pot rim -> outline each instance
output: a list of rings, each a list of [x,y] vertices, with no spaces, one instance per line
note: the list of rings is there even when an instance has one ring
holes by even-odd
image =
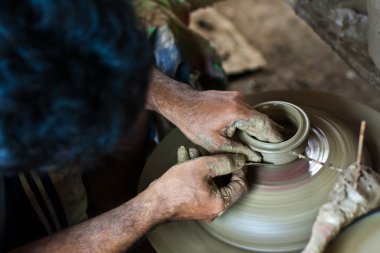
[[[260,103],[254,106],[256,110],[261,107],[266,106],[278,106],[283,108],[289,113],[296,119],[297,128],[297,132],[289,139],[285,141],[277,143],[273,143],[261,141],[258,140],[243,131],[239,132],[241,140],[248,145],[253,149],[259,152],[270,153],[277,153],[279,154],[288,152],[295,149],[301,145],[306,139],[309,133],[310,127],[310,122],[308,117],[306,113],[299,107],[291,103],[283,101],[268,101],[266,102]]]

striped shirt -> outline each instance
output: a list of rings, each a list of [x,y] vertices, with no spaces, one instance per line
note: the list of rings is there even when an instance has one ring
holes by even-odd
[[[0,243],[2,242],[0,249],[7,250],[13,249],[78,223],[86,219],[87,199],[86,194],[78,167],[69,167],[53,172],[33,172],[21,173],[11,176],[4,176],[2,191],[0,181],[0,195],[3,191],[5,198],[0,203],[1,207],[5,213],[5,222],[0,223],[0,236],[2,228],[5,232]]]

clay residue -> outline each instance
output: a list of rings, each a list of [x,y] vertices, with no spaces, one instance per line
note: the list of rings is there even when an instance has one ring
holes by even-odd
[[[323,251],[328,242],[336,236],[342,228],[353,222],[355,218],[357,218],[380,206],[380,175],[375,172],[370,168],[361,166],[360,175],[357,181],[356,176],[356,166],[350,165],[338,179],[333,189],[330,193],[330,201],[322,206],[319,211],[317,219],[313,226],[312,235],[303,253],[318,253]]]

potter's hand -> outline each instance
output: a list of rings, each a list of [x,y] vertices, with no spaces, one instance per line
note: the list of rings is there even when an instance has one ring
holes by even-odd
[[[238,170],[232,172],[230,182],[225,186],[218,187],[211,179],[210,183],[213,188],[216,195],[221,198],[225,199],[225,208],[236,202],[247,189],[246,185],[245,168],[243,167],[242,169]],[[195,148],[191,148],[187,149],[186,147],[182,146],[177,150],[177,159],[179,163],[182,163],[192,159],[196,159],[200,156],[200,152]],[[245,160],[244,157],[237,159],[241,159]]]
[[[206,149],[212,153],[235,153],[244,154],[249,161],[257,162],[261,160],[261,156],[235,138],[232,138],[236,129],[240,129],[257,138],[260,140],[272,142],[278,142],[282,141],[282,136],[278,133],[281,127],[264,115],[256,111],[249,106],[238,92],[230,91],[199,91],[191,89],[188,85],[174,81],[156,70],[153,70],[153,77],[148,95],[147,108],[159,112],[177,126],[190,140]]]
[[[282,141],[282,137],[279,133],[281,127],[274,122],[267,116],[254,110],[247,105],[243,98],[238,92],[224,91],[193,91],[198,94],[194,96],[192,106],[186,110],[177,125],[185,135],[195,143],[203,147],[212,153],[219,153],[223,152],[244,154],[249,161],[257,162],[261,160],[261,156],[247,146],[241,143],[234,135],[236,129],[242,130],[262,141],[273,142],[278,142]]]
[[[172,214],[170,219],[194,219],[211,221],[233,203],[247,191],[246,181],[244,179],[244,172],[241,170],[245,163],[245,158],[243,155],[233,154],[224,155],[221,154],[212,156],[202,157],[191,160],[185,161],[172,167],[161,177],[149,186],[154,188],[155,192],[159,192],[159,199],[163,204],[163,208],[167,208]],[[233,173],[231,181],[229,185],[219,189],[215,184],[212,179],[217,176],[230,174]]]

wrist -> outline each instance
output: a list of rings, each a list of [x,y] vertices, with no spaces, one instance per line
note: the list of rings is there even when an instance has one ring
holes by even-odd
[[[137,202],[142,204],[142,207],[145,211],[145,215],[144,219],[149,220],[152,227],[158,224],[166,221],[170,219],[173,215],[174,210],[170,206],[165,197],[161,192],[161,191],[152,185],[145,190],[137,196]]]
[[[160,113],[175,125],[179,128],[182,129],[186,128],[189,121],[188,119],[193,116],[195,112],[194,109],[194,105],[199,96],[199,91],[191,89],[188,85],[181,83],[182,87],[177,86],[175,91],[173,92],[171,97],[167,99],[167,105],[160,107]],[[184,88],[183,86],[188,86]]]
[[[152,110],[158,112],[174,124],[179,127],[181,120],[182,116],[190,109],[195,97],[196,98],[199,94],[198,95],[199,91],[193,90],[188,84],[182,83],[170,78],[155,69],[154,68],[147,98],[146,109]]]

